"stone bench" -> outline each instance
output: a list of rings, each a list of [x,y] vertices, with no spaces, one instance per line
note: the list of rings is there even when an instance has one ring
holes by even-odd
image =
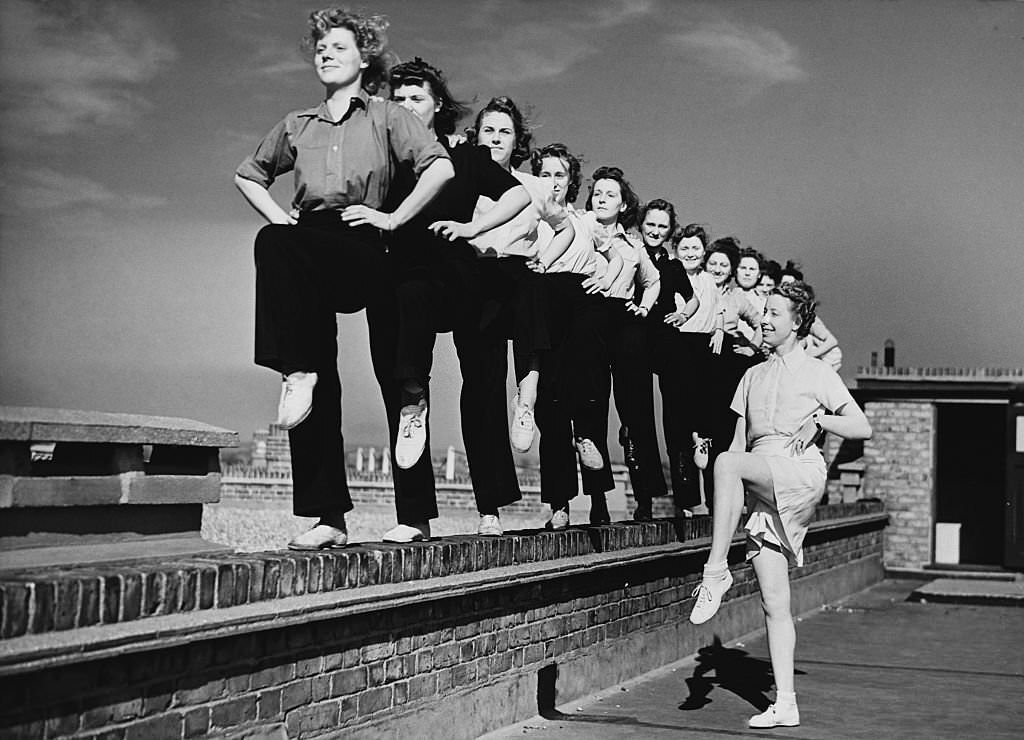
[[[0,566],[0,570],[127,559],[188,555],[225,549],[200,539],[202,504],[218,502],[220,482],[219,449],[238,445],[237,433],[186,419],[139,415],[25,407],[0,407]]]

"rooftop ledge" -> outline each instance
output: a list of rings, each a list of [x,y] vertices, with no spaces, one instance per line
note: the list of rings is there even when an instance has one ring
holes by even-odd
[[[406,545],[366,544],[316,553],[288,552],[240,553],[188,558],[162,563],[127,562],[95,567],[51,569],[5,575],[0,581],[0,607],[3,617],[0,645],[0,676],[186,642],[201,634],[208,637],[271,629],[391,607],[521,585],[669,557],[691,557],[705,553],[710,544],[710,516],[678,521],[663,520],[647,523],[624,522],[601,526],[573,527],[561,532],[529,531],[507,533],[501,537],[459,536]],[[881,528],[888,519],[879,501],[819,506],[809,539],[833,529]]]

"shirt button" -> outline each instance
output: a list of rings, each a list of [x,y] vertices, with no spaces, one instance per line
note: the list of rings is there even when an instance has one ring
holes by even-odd
[[[333,152],[338,150],[338,146],[336,145],[332,147]]]

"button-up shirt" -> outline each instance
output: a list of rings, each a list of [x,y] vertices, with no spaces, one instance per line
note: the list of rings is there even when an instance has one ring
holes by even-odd
[[[617,224],[615,230],[609,237],[611,248],[615,249],[622,258],[624,264],[608,290],[608,297],[633,301],[637,283],[643,290],[643,294],[638,304],[649,312],[654,305],[660,292],[660,274],[640,242],[626,234],[622,226]]]
[[[815,414],[824,411],[835,412],[854,400],[849,390],[838,375],[825,362],[807,355],[799,344],[784,357],[773,352],[766,361],[752,367],[745,372],[736,390],[730,408],[746,420],[748,446],[758,439],[769,437],[787,439]]]
[[[294,170],[295,188],[292,206],[300,211],[339,210],[358,203],[378,210],[384,202],[392,179],[396,161],[410,162],[417,176],[436,159],[449,157],[444,148],[413,113],[392,102],[372,99],[362,90],[359,95],[351,98],[349,108],[339,120],[334,121],[325,101],[317,107],[290,113],[265,136],[254,153],[243,161],[236,171],[239,176],[268,187],[282,174]]]
[[[703,270],[693,275],[687,275],[695,294],[699,300],[699,306],[697,310],[683,325],[679,330],[684,332],[709,333],[719,326],[718,319],[721,309],[720,303],[721,297],[721,292],[710,275]],[[686,302],[677,296],[676,301],[677,310],[681,311]]]

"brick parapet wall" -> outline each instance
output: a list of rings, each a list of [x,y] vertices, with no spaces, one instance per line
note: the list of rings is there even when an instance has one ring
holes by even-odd
[[[717,635],[727,640],[754,629],[761,621],[753,575],[747,565],[735,568],[736,583],[714,624],[696,629],[685,620],[690,593],[698,579],[708,540],[639,547],[630,550],[573,555],[574,544],[591,541],[587,530],[541,535],[545,550],[566,551],[561,562],[539,562],[447,576],[425,581],[371,585],[345,592],[290,597],[273,610],[256,603],[225,609],[207,624],[189,623],[183,614],[164,618],[188,625],[177,632],[154,622],[94,629],[136,629],[110,638],[109,657],[74,656],[72,649],[61,650],[64,663],[0,678],[4,699],[0,737],[174,738],[229,735],[249,729],[276,729],[295,739],[344,732],[348,736],[470,737],[535,713],[540,670],[561,667],[556,686],[560,702],[688,655]],[[805,567],[792,571],[797,611],[841,595],[836,589],[858,590],[879,576],[883,515],[820,520],[808,535]],[[598,528],[640,533],[650,525],[627,524]],[[454,711],[483,701],[489,712]],[[141,630],[148,628],[150,643],[140,648]],[[500,544],[488,554],[509,551],[508,544]],[[626,532],[608,540],[640,537]]]
[[[213,554],[160,562],[130,562],[105,566],[26,570],[2,574],[0,583],[0,647],[10,644],[12,638],[230,607],[303,595],[471,573],[501,567],[698,540],[710,536],[710,517],[699,517],[681,522],[661,521],[571,528],[560,532],[538,531],[508,534],[500,537],[458,536],[407,545],[365,544],[342,549],[313,552],[278,551],[274,552]],[[826,522],[837,517],[877,513],[881,507],[870,503],[818,507],[816,519]]]
[[[873,437],[864,444],[864,458],[867,465],[865,481],[865,496],[880,499],[890,516],[890,525],[886,531],[885,554],[886,566],[919,568],[933,561],[933,544],[935,465],[934,456],[936,407],[928,401],[870,401],[865,404],[865,413],[873,429]]]
[[[257,728],[275,728],[292,739],[338,733],[370,737],[405,726],[419,737],[469,737],[536,713],[538,670],[557,664],[566,667],[558,682],[559,698],[567,700],[692,653],[711,638],[711,629],[691,627],[684,617],[707,547],[707,538],[614,550],[603,546],[644,540],[643,533],[661,532],[663,523],[614,525],[566,532],[537,534],[533,550],[553,558],[517,564],[513,536],[492,539],[464,538],[449,544],[463,553],[459,572],[423,579],[373,584],[375,555],[354,552],[361,586],[341,591],[313,594],[308,568],[303,586],[276,604],[250,603],[197,615],[182,614],[0,642],[0,690],[6,698],[0,713],[0,737],[176,738],[226,735]],[[807,539],[807,565],[794,571],[794,598],[799,611],[841,594],[836,589],[860,589],[879,576],[883,517],[874,506],[824,508]],[[761,621],[751,569],[743,565],[713,632],[727,640],[756,628]],[[460,714],[465,723],[449,726],[452,708],[492,695],[501,701],[490,712]],[[421,577],[429,545],[395,547],[392,552],[418,551]],[[859,575],[840,584],[841,571],[859,566]],[[422,715],[441,712],[433,725]],[[800,584],[831,583],[825,590]],[[487,565],[483,570],[465,570],[472,564]],[[26,640],[40,649],[25,650]]]

